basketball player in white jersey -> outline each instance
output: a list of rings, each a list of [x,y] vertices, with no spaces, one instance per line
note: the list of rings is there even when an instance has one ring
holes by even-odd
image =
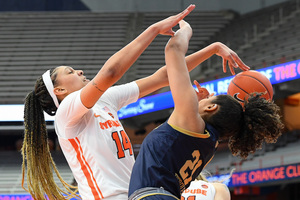
[[[196,7],[191,4],[187,9],[180,13],[158,22],[149,27],[135,39],[107,60],[96,76],[90,81],[84,76],[82,70],[75,70],[71,67],[61,66],[45,72],[36,82],[34,90],[28,94],[25,100],[24,120],[25,130],[22,152],[23,158],[22,172],[23,174],[22,185],[24,189],[25,171],[27,176],[28,191],[34,199],[40,200],[45,199],[66,199],[65,195],[69,196],[76,195],[69,187],[71,187],[60,176],[50,153],[47,141],[48,137],[43,112],[44,111],[51,115],[55,115],[55,128],[61,148],[77,182],[81,198],[85,200],[96,200],[100,199],[115,200],[127,200],[130,175],[134,161],[134,157],[131,143],[118,118],[117,111],[122,107],[135,101],[140,97],[144,96],[168,84],[165,71],[160,69],[154,76],[134,82],[120,86],[109,88],[114,85],[137,59],[157,35],[174,35],[173,27]],[[60,188],[53,179],[54,170],[64,187]]]
[[[60,176],[51,157],[47,142],[47,133],[43,114],[43,110],[51,115],[56,115],[55,126],[60,145],[77,182],[81,198],[86,200],[99,199],[118,200],[127,199],[129,180],[134,160],[131,143],[118,118],[117,111],[122,107],[156,90],[168,85],[168,79],[165,65],[152,75],[120,86],[110,87],[120,78],[158,34],[174,36],[172,28],[176,24],[193,10],[195,6],[191,5],[184,11],[152,25],[133,41],[111,57],[100,70],[93,80],[89,81],[84,75],[82,70],[77,70],[67,66],[62,66],[47,71],[37,81],[34,90],[27,95],[25,102],[24,118],[25,134],[22,150],[23,160],[23,184],[27,174],[28,192],[36,199],[46,199],[45,194],[50,199],[65,199],[65,195],[72,193],[68,185]],[[191,70],[210,57],[215,54],[222,56],[226,67],[227,60],[232,71],[236,59],[240,60],[231,49],[220,43],[215,43],[186,57],[187,67]],[[63,184],[64,188],[60,188],[53,179],[53,169]]]
[[[225,184],[216,182],[212,183],[202,180],[196,180],[191,182],[190,186],[182,193],[181,200],[230,200],[230,193],[226,185]]]

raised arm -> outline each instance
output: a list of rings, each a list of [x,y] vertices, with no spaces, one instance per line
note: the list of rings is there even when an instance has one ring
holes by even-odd
[[[212,56],[215,55],[222,57],[223,61],[223,72],[226,73],[227,71],[227,63],[230,70],[230,71],[233,75],[235,74],[234,69],[235,68],[240,68],[240,69],[245,71],[251,69],[247,66],[243,62],[235,52],[221,42],[215,42],[204,48],[186,57],[186,60],[189,71],[193,69],[197,66]]]
[[[192,30],[189,24],[182,20],[180,23],[180,29],[176,32],[175,36],[171,38],[165,48],[165,56],[167,71],[170,87],[174,102],[174,110],[171,115],[168,122],[171,124],[190,131],[197,132],[203,132],[204,126],[204,122],[198,112],[198,101],[197,96],[191,83],[190,78],[185,59],[185,54],[188,48],[189,40],[192,34]]]
[[[172,28],[181,20],[191,12],[195,7],[194,5],[190,5],[189,7],[182,12],[176,15],[167,18],[154,24],[149,27],[134,40],[112,56],[107,61],[98,73],[83,89],[81,93],[81,98],[82,102],[85,106],[89,108],[93,106],[103,93],[111,86],[118,81],[129,68],[137,59],[141,54],[148,46],[158,34],[167,35],[174,35]]]
[[[225,45],[219,42],[215,42],[204,48],[190,55],[185,58],[188,71],[190,71],[212,56],[215,55],[222,57],[223,61],[223,71],[226,72],[227,70],[227,63],[229,67],[232,74],[234,74],[234,69],[237,65],[240,69],[244,70],[249,70],[249,67],[243,63],[243,62],[235,52]],[[139,87],[140,91],[140,97],[145,96],[161,88],[169,85],[166,66],[164,66],[159,69],[152,75],[138,80],[136,81]]]

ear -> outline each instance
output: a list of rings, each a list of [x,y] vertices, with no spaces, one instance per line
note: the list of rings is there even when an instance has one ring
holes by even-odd
[[[210,104],[206,106],[204,110],[207,112],[211,112],[217,110],[218,106],[218,104]]]
[[[54,90],[54,94],[58,96],[59,96],[63,95],[67,93],[67,90],[59,87],[55,87]]]

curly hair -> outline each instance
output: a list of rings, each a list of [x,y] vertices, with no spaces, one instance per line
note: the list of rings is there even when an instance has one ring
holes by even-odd
[[[66,199],[65,194],[69,198],[76,197],[80,197],[76,194],[77,188],[65,182],[60,175],[53,160],[49,150],[48,139],[48,135],[43,110],[50,115],[55,115],[57,109],[50,95],[47,90],[41,77],[36,81],[35,90],[27,94],[25,99],[24,116],[24,124],[25,128],[23,145],[21,151],[23,159],[22,168],[22,187],[32,195],[33,199],[46,199],[45,194],[50,199]],[[54,171],[66,190],[61,189],[55,182],[53,176],[53,171]],[[28,189],[24,188],[24,183],[26,174],[27,176],[27,181]],[[55,76],[52,76],[52,80],[55,81]],[[75,191],[71,190],[75,188]]]
[[[234,156],[239,156],[246,159],[250,153],[254,153],[256,150],[261,148],[263,143],[273,143],[277,142],[278,137],[281,136],[284,126],[281,120],[280,114],[280,108],[272,101],[262,98],[262,93],[251,93],[245,101],[244,107],[237,101],[229,95],[219,95],[214,102],[220,106],[219,111],[205,121],[215,126],[214,127],[219,131],[221,139],[227,139],[229,140],[228,144],[229,148]]]

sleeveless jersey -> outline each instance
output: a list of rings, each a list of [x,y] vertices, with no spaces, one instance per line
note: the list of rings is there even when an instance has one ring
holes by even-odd
[[[119,200],[127,199],[129,183],[132,168],[135,160],[131,143],[118,118],[117,111],[122,107],[137,100],[138,99],[139,91],[137,84],[133,82],[125,85],[112,87],[108,89],[91,109],[87,109],[81,102],[80,94],[81,90],[69,94],[61,103],[58,109],[55,120],[55,128],[59,141],[62,150],[78,184],[79,192],[83,200],[104,199]]]
[[[136,190],[147,187],[162,187],[176,196],[180,199],[181,194],[189,185],[191,181],[195,179],[206,165],[212,159],[218,144],[218,135],[215,129],[208,124],[206,124],[205,133],[201,134],[191,132],[174,127],[173,127],[166,122],[147,135],[143,142],[135,163],[133,169],[130,181],[129,194],[130,196]]]
[[[192,182],[191,182],[190,186],[182,193],[181,200],[214,200],[215,194],[216,192],[214,186],[210,183],[201,180],[197,180]]]

